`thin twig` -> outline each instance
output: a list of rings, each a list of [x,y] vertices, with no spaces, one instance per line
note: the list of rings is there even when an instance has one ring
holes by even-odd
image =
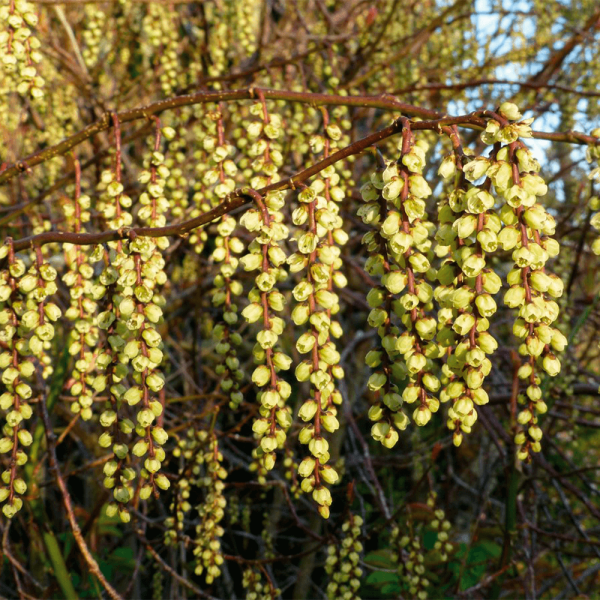
[[[110,597],[114,600],[122,600],[122,598],[106,579],[89,549],[83,537],[74,513],[70,495],[60,472],[56,452],[56,438],[50,420],[45,402],[39,402],[40,411],[45,430],[50,469],[54,472],[56,481],[62,496],[64,505],[74,538],[87,565],[90,572],[95,575]]]
[[[167,572],[182,585],[189,589],[200,597],[212,600],[216,600],[214,597],[203,591],[188,580],[179,575],[173,568],[164,561],[152,546],[145,538],[141,537],[141,540],[144,544],[147,550],[166,572]]]

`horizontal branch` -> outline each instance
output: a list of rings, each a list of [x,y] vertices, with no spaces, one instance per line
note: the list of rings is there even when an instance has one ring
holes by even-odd
[[[59,190],[75,178],[75,171],[74,169],[65,175],[54,182],[54,184],[44,189],[33,199],[17,206],[7,207],[9,209],[13,208],[8,214],[0,218],[0,227],[7,225],[13,221],[18,216],[24,213],[30,208],[40,203],[50,195]],[[126,136],[123,136],[121,142],[123,145],[132,141],[146,134],[155,124],[148,122]],[[98,162],[109,154],[109,149],[104,149],[95,154],[85,162],[80,165],[81,172]]]
[[[401,131],[402,122],[398,120],[391,125],[347,146],[299,173],[255,191],[248,188],[236,189],[220,204],[204,214],[183,222],[162,227],[148,227],[124,228],[96,233],[80,233],[56,231],[42,233],[15,241],[13,246],[15,251],[20,251],[32,246],[40,246],[51,243],[68,243],[80,245],[94,245],[139,236],[152,237],[181,236],[230,212],[253,201],[253,194],[257,193],[263,196],[271,191],[292,189],[329,166],[349,156],[358,154],[374,144]],[[431,122],[420,122],[413,125],[413,129],[432,128]]]
[[[600,91],[594,90],[579,90],[575,88],[559,84],[540,83],[532,82],[522,82],[510,80],[490,78],[478,79],[450,84],[418,84],[402,88],[394,91],[393,95],[400,95],[406,93],[420,91],[438,91],[449,90],[456,91],[474,87],[478,87],[486,85],[505,85],[516,86],[535,90],[544,89],[561,91],[587,97],[600,97]]]
[[[433,119],[444,119],[448,117],[436,111],[404,103],[388,95],[376,96],[350,96],[268,89],[260,89],[266,99],[281,100],[309,104],[315,106],[340,105],[399,111],[405,116]],[[150,104],[146,106],[117,113],[118,121],[124,123],[141,119],[147,119],[164,111],[196,104],[254,99],[259,88],[250,87],[246,89],[203,92],[175,97]],[[32,154],[4,169],[0,174],[0,184],[4,183],[23,172],[54,157],[64,155],[73,148],[99,133],[113,127],[112,113],[105,113],[99,120],[89,125],[79,132],[55,145]],[[570,132],[533,132],[533,138],[587,145],[597,143],[597,138],[582,133],[569,131]],[[443,123],[478,128],[485,126],[485,121],[474,122],[470,115],[463,117],[454,117]]]
[[[326,94],[266,89],[260,89],[266,99],[283,100],[314,105],[340,105],[379,108],[390,110],[397,110],[407,115],[425,118],[439,118],[441,115],[434,111],[406,104],[389,97],[375,96],[342,96]],[[246,89],[205,92],[180,96],[161,101],[142,107],[117,113],[119,124],[141,119],[147,119],[164,111],[197,104],[245,100],[257,98],[258,88],[251,87]],[[89,125],[79,132],[55,145],[33,154],[5,169],[0,175],[0,184],[9,180],[21,172],[57,156],[63,155],[75,147],[98,133],[107,130],[113,126],[112,113],[105,113],[99,120]]]

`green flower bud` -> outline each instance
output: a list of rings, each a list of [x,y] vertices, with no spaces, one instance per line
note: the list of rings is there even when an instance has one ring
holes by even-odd
[[[301,477],[306,478],[312,475],[315,467],[316,462],[314,458],[310,457],[306,457],[306,458],[302,460],[298,467],[298,473]]]
[[[264,453],[267,454],[272,452],[277,449],[277,442],[274,436],[267,435],[263,437],[260,442],[260,445]]]
[[[288,356],[281,352],[274,352],[272,359],[273,363],[276,368],[282,370],[287,370],[291,367],[292,359]]]
[[[99,438],[99,443],[100,447],[105,448],[109,448],[112,443],[112,436],[107,432],[102,433]]]
[[[269,368],[264,365],[259,365],[254,371],[252,375],[252,380],[257,386],[262,387],[268,383],[271,378],[271,374]]]
[[[137,387],[132,387],[124,393],[123,398],[130,406],[137,404],[142,398],[143,394],[141,388]]]
[[[137,415],[137,420],[140,425],[145,428],[150,426],[153,422],[155,418],[154,414],[151,410],[147,409],[142,409],[144,410],[139,411]]]
[[[316,401],[312,399],[305,401],[299,411],[299,416],[302,420],[306,422],[312,420],[314,417],[318,408]]]
[[[460,335],[463,336],[467,335],[471,330],[475,324],[475,318],[472,314],[464,313],[457,317],[452,327],[455,332]]]
[[[309,450],[315,458],[322,459],[326,456],[328,456],[329,445],[327,441],[323,438],[318,438],[314,437],[308,442]]]
[[[436,333],[437,327],[437,323],[435,319],[431,317],[423,317],[425,318],[418,319],[415,324],[415,328],[417,332],[422,340],[429,340],[433,339]]]
[[[414,403],[419,398],[420,392],[419,387],[413,385],[409,385],[403,390],[402,394],[402,398],[404,402],[410,403]]]
[[[394,212],[390,212],[384,221],[381,226],[381,233],[384,237],[389,238],[398,233],[401,223],[401,218],[398,212],[392,211]]]
[[[321,422],[325,430],[331,433],[335,432],[339,427],[339,422],[336,417],[332,414],[321,414]]]
[[[516,308],[521,306],[525,301],[525,291],[524,287],[518,285],[514,285],[505,293],[504,300],[505,304],[511,308]]]
[[[334,468],[328,465],[323,465],[319,470],[319,474],[322,480],[329,484],[336,484],[339,480],[339,476],[337,472],[336,472]]]
[[[130,500],[130,495],[128,489],[122,486],[114,488],[113,495],[117,502],[126,503]]]
[[[438,174],[445,179],[448,179],[454,175],[456,171],[455,157],[452,153],[452,155],[446,156],[442,161],[438,170]]]
[[[320,290],[316,292],[315,297],[316,302],[324,309],[329,310],[333,308],[338,302],[337,295],[327,290]]]
[[[550,376],[554,377],[559,373],[561,368],[561,364],[558,358],[551,354],[545,356],[542,362],[543,368]]]
[[[482,294],[476,297],[475,303],[477,307],[480,314],[485,317],[489,317],[496,313],[497,307],[496,303],[492,297],[488,294]]]
[[[11,451],[13,447],[13,440],[7,437],[5,437],[0,439],[0,453],[7,453]]]
[[[382,194],[383,198],[389,201],[395,200],[400,194],[404,186],[403,180],[399,178],[395,178],[390,181],[384,186],[382,190]],[[364,195],[363,193],[363,199],[367,200]]]
[[[430,421],[431,417],[431,411],[427,408],[421,406],[414,411],[413,415],[413,419],[416,425],[420,426],[424,426]]]
[[[513,121],[517,121],[523,118],[518,108],[514,103],[508,102],[503,102],[499,108],[499,114],[503,116],[507,119]]]
[[[519,231],[512,227],[504,227],[498,235],[498,241],[504,251],[513,249],[518,244],[521,239],[521,235]]]
[[[105,411],[101,414],[100,418],[100,422],[103,427],[110,427],[117,417],[116,413],[114,411],[110,410],[109,411]]]
[[[488,159],[482,157],[478,157],[470,162],[464,165],[463,170],[465,176],[469,181],[474,182],[476,181],[485,175],[490,165],[490,163]]]
[[[303,361],[296,366],[295,373],[296,379],[301,382],[308,380],[312,371],[312,364],[308,361]]]
[[[23,502],[21,498],[15,497],[12,504],[4,504],[2,508],[3,512],[7,518],[11,518],[23,507]],[[23,484],[18,485],[20,489],[23,489],[24,481]],[[16,490],[17,483],[16,479],[14,483]],[[22,493],[26,492],[26,485],[25,488]],[[23,481],[22,479],[18,481]]]
[[[304,332],[296,342],[296,347],[299,353],[305,354],[311,351],[315,344],[316,340],[312,332]]]
[[[242,316],[250,323],[254,323],[263,316],[263,309],[261,305],[257,303],[252,303],[245,307],[242,311]]]
[[[473,254],[464,261],[462,265],[462,270],[464,274],[468,277],[475,277],[480,274],[486,265],[485,258]]]
[[[150,473],[155,473],[160,470],[160,468],[161,464],[159,460],[155,458],[147,458],[144,462],[144,466],[146,470]]]
[[[332,502],[331,494],[329,490],[325,487],[321,487],[314,490],[313,489],[312,496],[317,504],[325,506],[330,506]]]
[[[534,425],[528,428],[528,432],[531,438],[534,440],[539,442],[542,438],[543,434],[541,429],[538,425]]]
[[[141,500],[146,500],[151,497],[152,491],[152,486],[148,485],[145,485],[141,488],[139,496]]]
[[[262,393],[261,398],[261,405],[270,410],[276,407],[279,403],[281,398],[279,393],[274,390],[269,390]]]
[[[155,476],[154,480],[156,484],[160,489],[165,490],[169,489],[170,485],[170,482],[168,478],[163,474],[159,474]]]
[[[151,432],[153,438],[157,444],[164,445],[167,441],[169,436],[165,430],[161,427],[154,427]]]
[[[487,393],[482,387],[472,390],[472,397],[475,404],[480,405],[486,405],[489,401],[489,397]]]

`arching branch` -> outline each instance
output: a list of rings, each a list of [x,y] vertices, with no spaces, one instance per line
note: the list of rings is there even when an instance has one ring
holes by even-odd
[[[436,111],[401,102],[391,96],[349,96],[268,89],[260,89],[266,99],[282,100],[314,105],[353,106],[397,111],[406,116],[430,119],[446,119],[446,116]],[[146,106],[117,113],[118,121],[122,123],[149,118],[164,111],[181,107],[205,103],[246,100],[255,98],[258,88],[251,87],[247,89],[204,92],[176,97],[150,104]],[[95,135],[112,127],[112,113],[106,113],[103,117],[72,136],[55,145],[32,154],[22,160],[10,165],[0,173],[0,184],[5,183],[19,174],[54,157],[63,155],[72,149]],[[561,142],[566,142],[585,145],[596,143],[597,138],[577,132],[533,132],[533,138]],[[471,114],[464,117],[452,117],[452,121],[442,124],[455,124],[477,129],[485,126],[485,122],[474,120]]]

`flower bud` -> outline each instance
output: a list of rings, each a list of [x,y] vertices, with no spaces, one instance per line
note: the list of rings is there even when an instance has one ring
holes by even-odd
[[[414,411],[413,415],[413,419],[416,425],[420,426],[424,426],[430,421],[431,417],[431,412],[428,408],[421,406]]]

